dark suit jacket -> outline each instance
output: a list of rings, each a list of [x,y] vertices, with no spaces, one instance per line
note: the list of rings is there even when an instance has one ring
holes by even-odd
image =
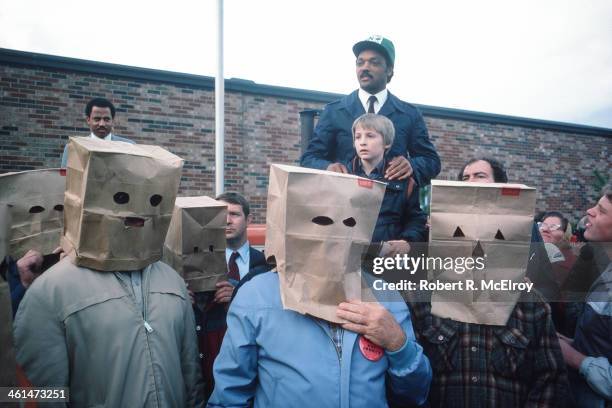
[[[260,251],[251,246],[249,247],[250,253],[249,268],[249,272],[243,277],[235,288],[232,296],[232,300],[242,285],[247,282],[255,276],[262,273],[266,272],[272,269],[275,265],[270,265],[266,263],[265,255]]]
[[[249,271],[253,270],[252,269],[266,264],[265,256],[264,256],[263,252],[260,251],[251,246],[249,246]]]
[[[196,331],[200,353],[200,362],[205,383],[205,388],[206,398],[208,399],[214,387],[214,379],[212,374],[213,362],[219,352],[226,328],[226,318],[227,310],[225,304],[213,304],[214,292],[205,292],[203,293],[196,293],[196,298],[203,295],[208,303],[205,310],[201,310],[196,306],[193,307],[196,326]],[[233,298],[243,283],[249,280],[254,276],[270,269],[267,265],[264,256],[262,252],[250,246],[249,249],[249,271],[240,281],[237,285],[234,290]]]
[[[355,154],[352,133],[353,121],[366,112],[358,96],[358,90],[353,93],[327,105],[322,113],[308,147],[301,159],[301,166],[325,170],[329,164],[335,162],[341,163],[348,162]],[[389,158],[409,155],[409,159],[414,171],[414,177],[416,182],[420,187],[425,185],[440,172],[441,166],[439,155],[430,140],[426,126],[421,114],[416,107],[399,99],[389,92],[387,100],[378,113],[388,118],[393,122],[395,129],[395,139],[388,153]]]

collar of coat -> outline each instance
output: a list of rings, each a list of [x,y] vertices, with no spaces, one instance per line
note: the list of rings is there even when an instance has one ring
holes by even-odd
[[[365,111],[358,95],[358,90],[356,90],[344,98],[341,108],[347,110],[353,117],[357,117],[365,113]],[[378,113],[378,114],[386,116],[396,111],[404,113],[408,111],[402,103],[400,99],[396,97],[390,92],[388,92],[387,100]]]

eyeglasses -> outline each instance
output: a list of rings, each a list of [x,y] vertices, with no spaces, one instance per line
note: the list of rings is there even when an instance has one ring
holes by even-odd
[[[537,225],[539,229],[546,229],[550,231],[555,231],[561,229],[562,225],[560,224],[549,224],[542,222],[538,222]]]

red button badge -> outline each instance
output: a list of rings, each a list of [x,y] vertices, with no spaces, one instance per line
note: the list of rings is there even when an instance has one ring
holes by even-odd
[[[384,353],[383,348],[375,344],[369,340],[362,336],[359,336],[359,347],[361,352],[365,358],[371,361],[377,361],[381,359]]]

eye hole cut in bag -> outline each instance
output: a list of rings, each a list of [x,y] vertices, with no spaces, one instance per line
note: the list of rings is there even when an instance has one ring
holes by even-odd
[[[40,206],[36,205],[38,206],[33,206],[29,209],[29,213],[33,214],[40,213],[45,211],[44,207]]]
[[[130,198],[128,193],[122,192],[117,192],[113,197],[115,203],[120,204],[126,204],[128,203]]]
[[[332,219],[326,216],[317,216],[312,219],[312,222],[318,225],[325,226],[331,225],[335,222]]]
[[[349,227],[353,227],[357,224],[356,220],[352,217],[346,218],[348,219],[343,220],[343,224]]]
[[[453,235],[453,237],[465,237],[465,235],[461,229],[460,227],[457,227]]]
[[[151,206],[156,207],[160,204],[162,200],[162,196],[158,194],[155,194],[151,196],[149,201],[150,201]]]

